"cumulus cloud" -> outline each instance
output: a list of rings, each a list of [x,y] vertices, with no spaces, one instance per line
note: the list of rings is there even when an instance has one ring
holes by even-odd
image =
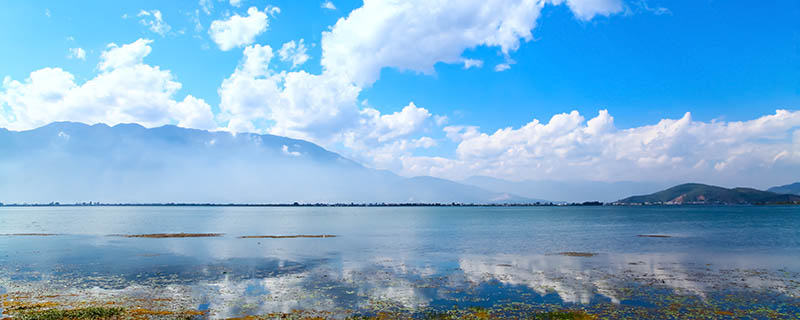
[[[340,152],[371,165],[375,163],[375,156],[386,154],[377,150],[405,152],[413,149],[432,146],[430,138],[412,144],[411,140],[420,139],[411,136],[419,133],[426,123],[434,122],[434,116],[427,110],[410,103],[399,111],[389,114],[382,114],[376,109],[358,104],[358,96],[361,89],[346,78],[327,73],[316,75],[303,71],[291,72],[276,72],[269,67],[275,54],[270,47],[256,44],[245,48],[243,52],[244,57],[234,72],[224,80],[219,89],[221,117],[228,122],[227,130],[236,132],[249,131],[264,132],[309,140],[330,147],[337,145],[346,148]]]
[[[153,32],[162,36],[169,32],[171,28],[163,19],[162,14],[159,10],[153,10],[147,11],[142,9],[137,16],[140,17],[140,23],[148,28]]]
[[[294,40],[284,43],[280,50],[278,51],[281,61],[287,62],[291,62],[293,69],[303,64],[310,58],[307,53],[307,48],[305,47],[304,40],[300,39],[297,43]]]
[[[79,47],[77,48],[69,48],[67,57],[70,59],[76,59],[85,60],[86,58],[86,54],[85,50]]]
[[[107,50],[101,53],[101,61],[98,67],[101,71],[129,67],[136,65],[141,64],[144,58],[151,53],[152,49],[150,45],[153,41],[149,39],[139,39],[134,42],[120,47],[116,43],[111,43],[107,46]]]
[[[543,6],[549,3],[562,4],[564,0],[482,0],[436,1],[417,0],[413,1],[386,1],[366,0],[363,6],[351,12],[348,17],[340,19],[329,31],[323,33],[322,48],[323,52],[322,65],[327,71],[344,74],[360,86],[370,86],[378,77],[382,68],[387,67],[429,74],[434,73],[434,65],[439,62],[456,63],[464,61],[461,55],[465,49],[481,46],[498,47],[503,54],[507,55],[518,48],[521,41],[529,41]],[[621,0],[567,0],[566,3],[579,19],[588,20],[597,15],[607,15],[622,11]],[[511,65],[507,63],[499,69],[506,69]]]
[[[214,42],[218,45],[221,50],[225,51],[250,44],[254,42],[256,36],[267,30],[268,24],[268,14],[275,12],[275,8],[267,8],[263,11],[259,11],[256,7],[250,7],[247,11],[247,16],[241,16],[236,14],[224,20],[214,20],[209,29],[209,34]]]
[[[519,128],[504,128],[490,134],[479,131],[477,127],[451,126],[443,128],[447,136],[459,143],[454,158],[414,157],[405,159],[404,173],[410,175],[430,174],[458,179],[473,175],[486,175],[517,180],[521,177],[529,179],[632,181],[647,179],[664,181],[697,179],[723,183],[748,183],[731,178],[751,179],[757,171],[765,178],[788,168],[800,169],[800,156],[797,131],[800,126],[800,111],[777,110],[774,114],[747,121],[723,122],[719,121],[705,122],[693,121],[689,112],[679,119],[664,119],[655,124],[626,129],[616,129],[613,117],[605,110],[601,110],[597,116],[587,121],[576,111],[555,115],[546,123],[535,120]]]
[[[221,101],[220,108],[229,122],[228,129],[234,131],[263,131],[265,128],[256,129],[256,125],[265,121],[275,122],[270,129],[272,133],[313,140],[319,142],[330,139],[332,134],[349,126],[358,114],[356,100],[360,90],[345,79],[307,73],[303,71],[277,73],[270,70],[269,65],[274,53],[270,47],[256,44],[245,48],[243,60],[232,74],[224,80],[219,90]]]
[[[383,142],[412,133],[418,130],[431,115],[429,111],[423,108],[419,108],[412,102],[400,111],[390,114],[381,115],[379,111],[371,108],[367,108],[361,111],[363,117],[362,128],[367,128],[369,132],[363,132],[360,136],[374,139],[378,142]]]
[[[366,0],[364,5],[343,18],[322,35],[322,74],[311,74],[305,71],[287,72],[270,71],[269,64],[274,52],[267,46],[255,45],[245,48],[242,62],[220,87],[222,117],[231,131],[259,131],[305,139],[330,147],[369,164],[378,162],[369,154],[379,155],[372,150],[397,151],[406,157],[413,147],[431,147],[430,143],[411,143],[419,140],[426,123],[444,124],[446,117],[434,115],[412,103],[395,113],[382,115],[377,109],[359,106],[358,98],[361,91],[376,81],[382,68],[393,68],[431,74],[436,63],[461,63],[467,68],[482,66],[483,61],[465,58],[460,55],[467,49],[482,45],[499,48],[506,60],[500,69],[507,69],[514,62],[509,55],[519,47],[521,41],[529,41],[542,7],[549,3],[559,4],[564,1],[504,0],[476,1],[384,1]],[[574,0],[567,3],[581,20],[595,15],[615,13],[614,1],[598,2]],[[301,40],[286,42],[276,54],[281,61],[292,62],[292,69],[308,60]],[[392,158],[383,152],[380,157]],[[228,44],[223,50],[234,47]]]
[[[151,51],[151,40],[140,39],[132,43],[119,46],[111,43],[101,55],[101,60],[98,66],[99,74],[82,84],[76,83],[74,75],[60,68],[44,68],[33,72],[23,81],[12,80],[7,76],[3,81],[3,87],[0,93],[0,126],[15,130],[31,129],[56,121],[71,121],[113,124],[134,122],[147,126],[155,126],[173,123],[185,126],[208,129],[216,128],[210,108],[203,100],[188,96],[179,102],[172,99],[181,87],[169,71],[141,62]]]

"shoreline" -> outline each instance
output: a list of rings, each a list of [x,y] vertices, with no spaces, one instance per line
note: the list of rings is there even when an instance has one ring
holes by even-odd
[[[692,207],[713,206],[736,207],[763,206],[793,206],[800,205],[800,203],[684,203],[680,204],[672,203],[654,203],[650,204],[632,203],[600,202],[592,201],[580,203],[462,203],[291,203],[251,203],[130,203],[76,203],[72,204],[50,203],[36,203],[32,204],[22,203],[0,203],[0,208],[7,207],[11,208],[32,207],[600,207],[604,206],[625,207]]]

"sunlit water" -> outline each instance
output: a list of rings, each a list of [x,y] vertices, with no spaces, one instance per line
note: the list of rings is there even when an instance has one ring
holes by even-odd
[[[569,308],[600,312],[615,308],[631,316],[644,310],[661,316],[678,299],[682,304],[677,311],[705,308],[723,311],[717,316],[732,314],[769,317],[796,317],[800,312],[800,206],[741,206],[603,207],[414,207],[346,208],[244,207],[78,207],[0,208],[0,273],[0,293],[41,292],[56,294],[74,293],[82,299],[164,298],[182,308],[208,311],[207,316],[217,318],[308,310],[332,311],[336,314],[371,314],[384,311],[444,310],[455,307],[494,307],[517,303],[536,309]],[[154,239],[108,236],[118,234],[181,233],[224,233],[223,237]],[[336,238],[242,239],[238,236],[331,234]],[[597,253],[590,257],[562,256],[562,252]],[[14,236],[23,233],[51,233],[57,236]],[[638,237],[644,234],[670,235],[669,238]]]

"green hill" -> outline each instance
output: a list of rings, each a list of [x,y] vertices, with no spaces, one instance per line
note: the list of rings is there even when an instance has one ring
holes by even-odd
[[[781,186],[773,187],[767,190],[767,191],[780,194],[789,194],[800,195],[800,182],[795,183]]]
[[[800,196],[784,194],[780,194],[748,188],[737,188],[729,189],[715,186],[693,183],[679,185],[659,192],[648,195],[643,195],[630,197],[617,201],[618,204],[776,204],[789,203],[800,204]]]

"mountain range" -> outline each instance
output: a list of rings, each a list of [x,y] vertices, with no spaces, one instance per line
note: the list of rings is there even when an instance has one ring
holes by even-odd
[[[630,197],[617,201],[618,204],[776,204],[793,203],[800,204],[800,196],[788,194],[781,194],[749,188],[734,188],[730,189],[716,186],[694,183],[683,184],[658,192],[647,195],[643,195]]]
[[[169,125],[155,128],[146,128],[136,124],[96,125],[68,122],[56,122],[33,130],[19,131],[0,130],[0,202],[11,203],[87,202],[120,203],[445,203],[531,203],[600,201],[624,204],[639,203],[774,203],[799,201],[800,196],[786,194],[799,192],[800,183],[772,188],[768,192],[746,188],[729,189],[701,184],[684,184],[658,192],[669,185],[665,182],[521,181],[515,182],[483,176],[475,176],[458,182],[427,176],[405,178],[388,171],[370,169],[310,142],[266,134],[212,132]],[[629,194],[656,192],[649,195],[624,198]]]
[[[789,194],[800,195],[800,182],[795,183],[786,185],[773,187],[768,189],[767,191],[782,194]]]
[[[0,203],[46,203],[54,201],[65,203],[91,201],[118,203],[192,202],[197,203],[332,203],[429,202],[450,203],[533,202],[526,198],[432,177],[404,178],[390,172],[370,169],[310,142],[271,135],[219,132],[182,128],[170,125],[149,129],[136,124],[122,124],[111,127],[103,124],[90,125],[68,122],[57,122],[36,129],[25,131],[0,130]]]

